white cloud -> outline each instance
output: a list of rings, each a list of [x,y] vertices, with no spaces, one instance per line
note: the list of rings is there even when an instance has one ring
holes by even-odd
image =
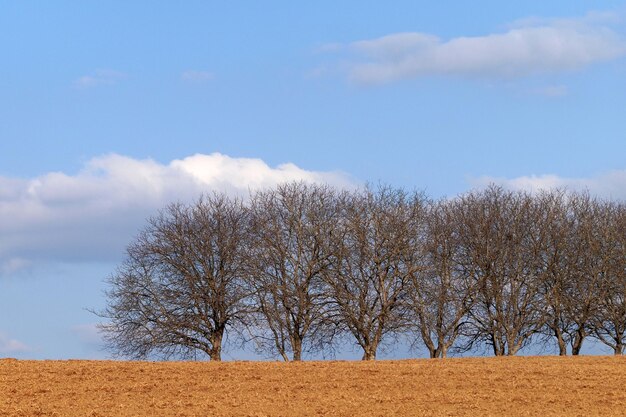
[[[298,180],[347,186],[352,182],[346,175],[336,172],[321,172],[305,170],[291,163],[270,167],[262,159],[234,158],[217,153],[208,155],[198,154],[164,164],[149,159],[141,160],[114,154],[95,158],[89,161],[79,173],[72,175],[61,172],[52,172],[33,178],[20,179],[0,177],[0,274],[8,274],[39,260],[68,262],[87,261],[117,261],[132,237],[145,223],[145,219],[170,202],[179,200],[188,201],[195,199],[203,192],[220,191],[245,197],[249,190],[267,187],[286,181]]]
[[[465,36],[444,40],[431,34],[413,32],[392,34],[375,39],[358,41],[347,45],[342,49],[352,53],[347,69],[349,79],[357,83],[376,84],[429,75],[443,75],[500,78],[522,77],[537,74],[572,70],[582,68],[597,62],[613,60],[626,54],[626,41],[609,26],[613,23],[605,14],[590,14],[581,19],[529,19],[517,22],[505,32],[478,36]],[[334,45],[333,50],[339,49]]]
[[[498,177],[492,177],[486,176],[470,180],[471,185],[478,187],[484,187],[492,183],[497,184],[512,190],[525,190],[534,192],[540,190],[546,190],[558,188],[566,188],[570,190],[582,191],[587,190],[594,195],[605,198],[626,200],[626,170],[617,170],[589,178],[570,178],[553,175],[539,175],[523,176],[510,179]]]
[[[4,333],[0,332],[0,354],[9,354],[25,352],[31,351],[32,349],[23,343],[15,339],[11,339]]]
[[[127,78],[126,74],[121,72],[108,69],[99,69],[90,74],[86,75],[80,77],[74,81],[74,85],[78,88],[84,89],[101,85],[113,85]]]
[[[212,80],[216,77],[212,72],[202,71],[190,70],[186,70],[181,75],[181,80],[189,82],[200,83],[207,82]]]

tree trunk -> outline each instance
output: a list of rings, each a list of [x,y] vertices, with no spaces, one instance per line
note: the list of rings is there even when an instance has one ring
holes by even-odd
[[[504,347],[502,342],[497,338],[495,334],[491,334],[491,339],[493,350],[495,356],[504,356]]]
[[[583,342],[586,336],[585,332],[583,330],[579,329],[580,330],[577,330],[575,335],[572,347],[572,355],[576,355],[575,356],[579,355],[582,347]]]
[[[624,347],[622,343],[616,343],[616,344],[614,347],[614,355],[622,355],[623,353]]]
[[[376,348],[370,345],[364,348],[364,353],[362,357],[362,360],[366,361],[375,360],[376,358]]]
[[[555,327],[554,334],[555,332],[555,337],[556,337],[559,350],[559,356],[566,356],[567,354],[567,349],[566,344],[562,336],[562,333],[558,327]]]
[[[516,341],[515,337],[512,335],[507,335],[506,351],[506,355],[509,356],[515,356],[523,346],[523,340],[520,340]]]
[[[447,356],[447,351],[448,347],[445,343],[441,342],[440,343],[436,350],[436,354],[435,357],[438,358],[446,358]]]
[[[434,358],[438,357],[438,352],[434,345],[429,333],[422,327],[421,334],[422,332],[422,339],[429,352],[429,354],[430,358]]]
[[[440,347],[437,347],[434,351],[430,353],[430,357],[433,358],[439,358],[440,356]]]
[[[301,361],[302,355],[302,339],[296,336],[297,337],[294,337],[292,342],[293,356],[293,361]]]
[[[431,334],[427,325],[421,315],[418,312],[419,322],[419,328],[422,340],[425,345],[428,349],[430,358],[437,358],[437,350],[432,339]]]
[[[429,357],[432,358],[430,359],[439,357],[439,353],[438,349],[435,349],[434,346],[427,346],[429,353]]]
[[[211,348],[209,352],[209,356],[211,361],[221,361],[222,340],[224,333],[224,327],[219,327],[212,333],[211,338]]]
[[[443,335],[439,331],[438,340],[437,353],[437,357],[445,358],[447,353],[447,350],[448,346],[447,346]]]

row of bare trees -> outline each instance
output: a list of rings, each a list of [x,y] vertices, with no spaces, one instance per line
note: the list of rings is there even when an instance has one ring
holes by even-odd
[[[494,186],[449,199],[430,200],[423,194],[385,186],[343,192],[328,186],[291,183],[254,193],[247,202],[221,194],[207,195],[192,205],[172,204],[153,217],[128,249],[125,261],[109,279],[108,306],[98,314],[107,319],[100,327],[113,354],[137,358],[152,356],[220,359],[225,333],[231,340],[254,346],[257,351],[288,360],[301,360],[304,353],[327,352],[349,339],[362,349],[364,360],[374,359],[383,344],[403,337],[427,349],[431,357],[444,357],[449,353],[488,349],[495,355],[513,355],[532,342],[556,344],[560,354],[579,354],[584,341],[593,337],[621,354],[626,342],[626,204],[597,199],[587,194],[559,190],[539,193],[513,192]]]

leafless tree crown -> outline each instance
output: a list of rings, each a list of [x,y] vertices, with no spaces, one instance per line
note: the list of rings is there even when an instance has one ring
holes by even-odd
[[[223,336],[226,329],[240,324],[245,319],[247,307],[245,301],[247,295],[242,279],[245,269],[245,247],[247,236],[248,213],[240,201],[217,194],[204,196],[193,205],[171,204],[150,220],[134,242],[128,247],[126,259],[109,281],[111,287],[107,294],[110,305],[100,314],[110,320],[101,327],[108,345],[114,353],[135,358],[144,358],[152,354],[164,357],[195,357],[207,355],[213,360],[220,360]]]
[[[193,204],[171,204],[154,216],[128,248],[126,258],[109,280],[108,305],[100,314],[107,321],[100,326],[112,353],[140,359],[147,356],[220,359],[224,337],[230,333],[261,352],[288,360],[301,360],[305,354],[331,351],[339,343],[350,341],[361,350],[365,360],[375,359],[379,350],[399,338],[409,338],[415,346],[424,346],[431,357],[445,357],[451,352],[486,350],[496,355],[513,355],[534,341],[555,345],[560,355],[580,353],[585,339],[594,338],[622,355],[626,342],[626,203],[617,201],[604,201],[584,193],[556,190],[533,193],[511,191],[495,186],[432,202],[425,195],[383,185],[344,192],[324,185],[289,183],[252,194],[246,203],[222,194],[205,195]]]
[[[284,360],[301,360],[303,352],[320,351],[331,344],[336,327],[329,307],[329,296],[322,278],[330,268],[334,252],[331,237],[338,220],[335,191],[326,186],[292,183],[281,185],[274,189],[255,193],[250,204],[252,216],[251,251],[248,258],[248,281],[252,289],[253,300],[256,310],[253,333],[257,348],[262,351],[279,354]]]

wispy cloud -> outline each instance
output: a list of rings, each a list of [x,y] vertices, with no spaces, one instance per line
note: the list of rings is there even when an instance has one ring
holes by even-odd
[[[215,78],[215,74],[207,71],[188,70],[181,73],[181,78],[183,81],[197,83],[204,83],[212,80]]]
[[[121,72],[108,69],[99,69],[90,74],[81,76],[74,81],[74,86],[82,89],[89,88],[102,85],[113,85],[127,78],[126,74]]]
[[[0,332],[0,354],[10,354],[27,352],[33,350],[29,346],[15,339],[12,339],[2,332]]]
[[[558,188],[564,188],[581,191],[586,190],[595,195],[606,198],[626,200],[626,170],[616,170],[610,172],[587,178],[571,178],[554,175],[538,175],[522,176],[514,178],[508,178],[485,176],[479,178],[471,179],[470,184],[476,187],[483,187],[493,183],[501,185],[506,188],[514,190],[524,190],[531,191],[548,190]]]
[[[378,84],[430,75],[442,75],[487,78],[511,78],[579,69],[600,62],[613,60],[626,55],[626,41],[611,26],[615,21],[608,18],[609,14],[591,14],[583,18],[575,19],[530,19],[516,22],[504,32],[477,36],[463,36],[444,40],[433,34],[415,32],[390,34],[379,38],[352,42],[339,49],[335,43],[330,49],[347,55],[343,57],[345,70],[351,81],[363,84]]]
[[[20,179],[0,177],[0,260],[0,273],[9,274],[30,263],[44,260],[72,262],[79,261],[117,261],[124,248],[149,216],[170,202],[179,200],[186,201],[196,199],[202,192],[223,191],[233,195],[246,196],[249,190],[267,187],[286,181],[297,180],[346,186],[352,183],[346,175],[336,172],[322,172],[305,170],[291,163],[271,167],[260,159],[234,158],[218,153],[208,155],[198,154],[164,164],[149,159],[140,160],[114,154],[91,159],[78,174],[54,172],[33,178]]]

